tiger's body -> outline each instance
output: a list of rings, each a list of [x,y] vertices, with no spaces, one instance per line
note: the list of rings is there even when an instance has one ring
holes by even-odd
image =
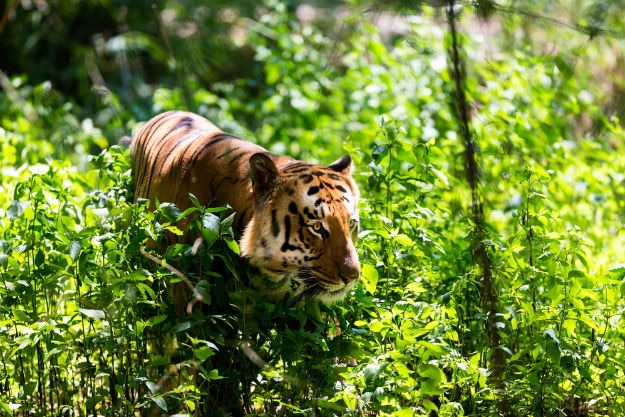
[[[287,157],[272,154],[261,147],[226,133],[204,118],[193,113],[173,111],[157,115],[143,126],[131,143],[132,166],[135,185],[135,199],[148,198],[153,205],[155,201],[175,203],[181,210],[191,206],[189,194],[194,194],[202,204],[229,205],[236,212],[234,225],[241,234],[240,253],[286,291],[292,290],[295,295],[308,293],[327,303],[341,299],[359,278],[359,264],[354,242],[359,220],[357,206],[359,191],[351,175],[352,165],[350,156],[345,156],[327,167],[310,164]]]

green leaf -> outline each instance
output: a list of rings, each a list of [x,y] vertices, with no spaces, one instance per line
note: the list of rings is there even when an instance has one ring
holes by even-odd
[[[400,378],[405,380],[411,377],[412,372],[404,363],[396,361],[392,364]]]
[[[27,323],[31,321],[30,315],[24,311],[16,308],[11,311],[17,320],[18,321],[23,323]]]
[[[26,397],[32,395],[35,390],[37,386],[37,383],[35,382],[27,382],[27,383],[23,385],[22,390],[23,395]]]
[[[227,245],[231,251],[238,255],[240,255],[240,248],[237,242],[230,236],[224,236],[223,238]]]
[[[29,204],[28,203],[19,201],[13,200],[10,207],[6,212],[10,220],[14,220],[21,216],[24,212],[25,207]]]
[[[194,206],[197,208],[201,208],[202,206],[202,205],[199,200],[194,194],[190,193],[189,194],[189,198],[193,205]]]
[[[219,370],[217,369],[211,369],[208,374],[208,376],[207,376],[209,380],[220,380],[226,378],[223,376],[219,375]]]
[[[164,357],[161,355],[155,355],[150,358],[149,361],[150,366],[155,367],[160,367],[169,365],[170,362]],[[146,384],[152,393],[156,392],[151,390],[153,389],[151,388],[160,389],[158,385],[153,383],[149,381],[146,381]],[[149,384],[154,384],[152,385]]]
[[[550,337],[556,344],[560,344],[560,342],[556,335],[554,330],[552,329],[548,329],[544,331],[544,334]]]
[[[74,240],[70,243],[69,254],[70,258],[73,262],[77,259],[81,249],[81,245],[80,241]]]
[[[418,367],[418,374],[423,377],[432,379],[439,382],[443,379],[443,374],[441,370],[437,367],[429,364],[425,364]]]
[[[439,180],[443,182],[443,184],[447,187],[449,187],[450,183],[449,179],[447,177],[443,172],[437,169],[430,165],[429,168],[438,178]]]
[[[175,333],[186,331],[192,327],[192,324],[189,320],[179,323],[173,327],[172,331]]]
[[[559,365],[560,361],[560,353],[561,355],[560,349],[558,343],[556,343],[550,339],[549,338],[546,342],[546,351],[548,356],[553,363]]]
[[[367,292],[373,295],[375,294],[376,289],[378,281],[378,273],[377,269],[373,266],[369,264],[363,264],[361,270],[361,280]]]
[[[222,234],[230,232],[234,220],[235,214],[236,213],[233,213],[227,217],[220,222],[220,231]]]
[[[87,309],[79,308],[78,311],[87,317],[92,319],[95,320],[101,320],[105,319],[105,315],[104,311],[95,309]]]
[[[427,379],[421,382],[419,390],[423,395],[440,395],[445,391],[438,385],[444,380],[444,376],[441,370],[433,365],[427,364],[419,366],[418,371],[419,375]]]
[[[179,208],[175,204],[166,202],[159,205],[159,211],[165,218],[171,222],[176,221],[179,217],[181,213]]]
[[[153,397],[152,399],[155,404],[164,411],[168,411],[167,404],[164,398],[162,397]]]
[[[568,272],[568,277],[569,279],[580,278],[585,278],[588,276],[583,271],[575,269],[573,269]]]
[[[413,241],[408,235],[404,234],[399,234],[394,237],[395,241],[402,246],[406,247],[410,247],[413,245]]]
[[[194,207],[189,207],[191,208],[188,208],[179,214],[175,221],[179,221],[190,215],[190,214],[198,211],[198,208]]]
[[[13,410],[11,405],[0,401],[0,409],[5,415],[9,416],[13,416]],[[17,409],[18,407],[14,408]]]
[[[196,358],[197,358],[201,361],[204,361],[215,354],[215,352],[211,347],[207,346],[202,346],[194,350],[194,354]]]
[[[391,416],[396,417],[412,417],[415,415],[413,410],[410,408],[402,408],[402,409],[395,411],[391,414]]]
[[[202,213],[201,220],[202,227],[201,231],[204,242],[207,248],[211,247],[214,242],[219,238],[220,232],[220,221],[219,216],[209,212]]]
[[[146,325],[149,326],[154,326],[159,324],[165,321],[168,317],[167,315],[157,315],[159,316],[154,316],[149,318],[147,321]]]

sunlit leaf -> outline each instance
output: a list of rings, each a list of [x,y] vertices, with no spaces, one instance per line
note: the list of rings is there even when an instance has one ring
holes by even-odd
[[[101,320],[105,319],[105,315],[104,311],[95,309],[88,309],[80,308],[77,310],[87,317],[94,320]]]

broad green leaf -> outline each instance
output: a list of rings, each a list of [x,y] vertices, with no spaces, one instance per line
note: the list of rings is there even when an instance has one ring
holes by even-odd
[[[570,279],[581,278],[585,278],[588,276],[583,271],[574,269],[568,272],[568,278]]]
[[[230,230],[234,221],[235,213],[233,213],[227,217],[220,222],[220,231],[223,235],[223,233],[228,233]]]
[[[159,206],[159,212],[163,214],[167,220],[172,221],[170,222],[176,221],[179,217],[181,213],[180,210],[175,204],[166,202],[165,203],[161,203]]]
[[[165,230],[178,236],[182,236],[184,233],[184,232],[174,225],[168,225],[164,227],[164,231]]]
[[[0,410],[2,410],[2,412],[8,416],[12,416],[14,415],[13,412],[14,409],[18,409],[18,407],[12,407],[12,404],[8,404],[1,401],[0,402]]]
[[[205,245],[209,249],[212,245],[218,238],[220,234],[220,221],[219,216],[209,212],[204,212],[201,217],[202,228],[201,230]]]
[[[152,399],[156,405],[164,411],[168,411],[167,404],[164,398],[162,397],[153,397]]]
[[[192,327],[192,323],[191,322],[187,320],[179,323],[174,326],[172,330],[175,333],[186,331]]]
[[[194,350],[194,354],[200,361],[204,361],[215,354],[214,350],[208,346],[202,346]]]
[[[445,186],[448,187],[449,187],[450,183],[448,178],[447,177],[443,172],[432,166],[430,166],[429,169],[438,177],[440,181],[442,181]]]
[[[408,235],[404,234],[399,234],[394,237],[395,241],[401,245],[405,247],[409,247],[413,245],[413,241]]]
[[[80,242],[81,241],[74,240],[70,242],[69,255],[71,260],[74,261],[77,259],[80,252],[82,246]]]
[[[544,331],[544,334],[550,337],[556,344],[560,344],[560,341],[556,335],[554,330],[552,329],[548,329]]]
[[[400,378],[405,379],[409,378],[413,372],[409,369],[408,368],[404,363],[396,361],[392,364]]]
[[[219,370],[217,369],[211,369],[208,374],[208,379],[211,380],[218,380],[223,379],[226,377],[219,375]]]
[[[429,378],[437,382],[437,383],[444,379],[444,375],[441,370],[441,369],[433,365],[427,364],[426,365],[422,365],[418,367],[418,374],[425,378]]]
[[[104,311],[96,309],[87,309],[79,308],[78,311],[87,317],[92,319],[95,320],[101,320],[105,319],[105,315]]]
[[[226,244],[230,249],[233,252],[238,255],[240,255],[240,248],[237,242],[232,237],[228,236],[224,236],[223,239],[226,243]]]
[[[410,408],[402,408],[402,409],[395,411],[391,414],[394,417],[414,417],[414,411]]]
[[[419,375],[427,379],[422,381],[419,389],[422,394],[427,395],[439,395],[445,391],[439,386],[441,382],[445,380],[444,375],[440,369],[436,366],[427,364],[428,365],[422,365],[418,367],[418,371]]]
[[[552,363],[559,365],[560,363],[560,351],[559,344],[550,339],[549,338],[546,342],[546,352]]]
[[[16,308],[15,307],[12,311],[13,314],[18,321],[23,323],[27,323],[31,321],[31,317],[27,313],[20,309]]]
[[[366,290],[371,294],[375,294],[376,289],[378,280],[378,273],[377,269],[373,266],[369,264],[363,264],[361,270],[361,280]]]
[[[170,362],[164,357],[161,355],[155,355],[150,357],[149,362],[150,366],[155,367],[164,366],[169,365]],[[152,393],[155,393],[159,388],[158,384],[155,384],[149,381],[146,381],[146,384]],[[156,389],[154,390],[151,389]]]
[[[168,317],[167,315],[160,315],[156,316],[153,316],[148,319],[146,324],[149,326],[154,326],[159,324],[165,321]]]

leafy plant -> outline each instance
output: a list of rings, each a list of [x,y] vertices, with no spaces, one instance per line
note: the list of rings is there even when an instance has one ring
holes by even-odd
[[[164,63],[172,58],[170,78],[158,87],[144,86],[150,101],[134,101],[117,93],[104,94],[87,118],[55,81],[30,84],[26,76],[1,77],[0,121],[0,413],[8,415],[131,415],[157,413],[199,415],[221,414],[346,416],[481,415],[621,415],[624,402],[620,381],[623,373],[623,221],[625,191],[622,125],[598,88],[602,81],[584,72],[572,57],[580,56],[590,63],[604,44],[560,45],[556,54],[537,53],[533,26],[496,3],[487,13],[502,23],[501,39],[480,37],[468,8],[456,38],[468,108],[470,141],[461,135],[455,84],[460,71],[449,54],[453,39],[439,19],[442,10],[423,7],[405,19],[412,34],[385,41],[376,26],[361,19],[373,10],[352,8],[335,20],[296,20],[296,5],[269,0],[252,10],[230,9],[231,27],[243,30],[240,40],[252,64],[242,77],[212,79],[209,72],[183,64],[201,62],[205,55],[189,56],[204,39],[199,28],[187,45],[173,30],[185,24],[206,22],[219,17],[178,9],[166,31],[173,51],[158,49],[151,32],[124,35],[126,51],[143,51]],[[132,200],[128,150],[102,147],[130,132],[148,113],[186,107],[208,116],[225,130],[256,141],[274,151],[326,164],[347,152],[353,157],[362,194],[358,246],[362,270],[361,282],[343,303],[327,307],[304,299],[270,303],[255,289],[264,279],[239,259],[232,219],[224,207],[203,207],[197,202],[185,213],[170,204]],[[189,235],[203,237],[203,245],[175,244],[166,250],[149,245],[179,232],[182,219],[189,219]],[[484,260],[488,261],[497,302],[493,310],[483,304]],[[467,180],[466,144],[471,143],[478,176]],[[611,21],[601,10],[584,8],[595,26]],[[495,326],[499,341],[494,344],[486,336],[488,322]],[[494,378],[493,354],[502,355],[499,378]],[[532,14],[547,13],[538,2]],[[493,45],[498,53],[480,59]],[[520,41],[512,28],[528,35]]]

